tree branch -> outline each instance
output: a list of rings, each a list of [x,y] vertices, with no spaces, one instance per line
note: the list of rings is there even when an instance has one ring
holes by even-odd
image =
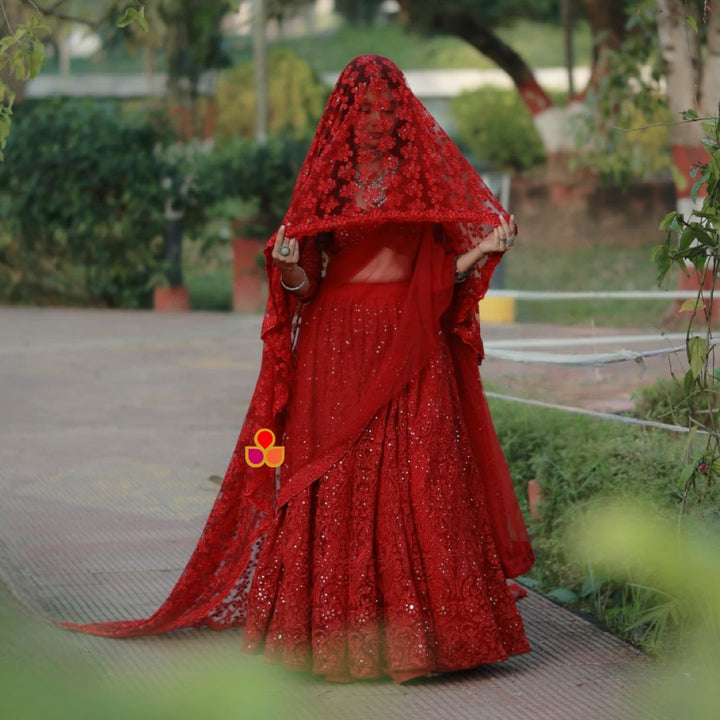
[[[532,70],[518,53],[484,25],[478,22],[477,18],[468,13],[459,12],[455,13],[445,11],[434,15],[432,22],[433,27],[461,38],[494,62],[511,77],[516,86],[521,97],[533,116],[553,106],[553,102],[538,83]]]
[[[586,87],[581,96],[585,96],[589,89],[596,87],[601,78],[608,73],[608,63],[603,56],[606,51],[614,51],[619,50],[626,35],[627,12],[624,0],[582,0],[590,24],[592,35],[594,39],[591,74]]]
[[[67,0],[55,0],[49,7],[45,8],[41,7],[33,0],[21,0],[24,4],[31,7],[37,12],[46,17],[53,17],[63,21],[84,24],[94,29],[97,28],[101,21],[101,18],[93,20],[60,12],[58,10]]]
[[[683,120],[677,121],[653,123],[640,126],[629,127],[625,127],[614,125],[613,129],[624,132],[635,132],[660,127],[669,127],[673,126],[706,121],[716,120],[718,118],[711,116],[705,117],[690,118]]]

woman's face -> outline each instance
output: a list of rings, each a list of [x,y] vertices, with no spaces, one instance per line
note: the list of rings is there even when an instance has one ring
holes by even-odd
[[[397,101],[391,90],[387,89],[378,94],[370,90],[365,93],[358,118],[358,134],[359,142],[364,149],[377,150],[382,138],[391,135],[398,123],[396,112],[397,108]]]

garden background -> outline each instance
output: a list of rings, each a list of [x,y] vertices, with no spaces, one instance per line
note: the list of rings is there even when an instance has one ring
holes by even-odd
[[[176,0],[143,6],[67,1],[43,13],[25,2],[4,0],[3,51],[19,60],[4,64],[3,126],[9,133],[0,170],[0,299],[7,304],[151,309],[159,287],[186,288],[193,309],[226,312],[233,308],[233,238],[254,240],[241,271],[262,291],[262,244],[278,224],[330,88],[327,81],[358,53],[388,54],[404,71],[491,70],[499,65],[512,81],[459,92],[450,102],[447,129],[478,169],[511,174],[511,207],[522,231],[505,264],[504,287],[527,290],[652,290],[659,274],[649,257],[666,236],[658,227],[685,192],[690,171],[679,159],[682,149],[700,140],[677,141],[672,124],[677,121],[672,66],[662,52],[663,20],[656,3],[639,0],[616,2],[520,2],[450,3],[439,15],[423,2],[275,2],[267,7],[267,140],[257,126],[257,91],[249,5]],[[605,572],[573,556],[565,538],[573,520],[600,497],[639,498],[661,513],[717,523],[719,498],[712,463],[700,473],[700,440],[640,429],[492,401],[497,428],[528,516],[539,561],[525,583],[580,611],[592,613],[611,630],[660,655],[681,646],[689,613],[676,594],[637,576]],[[517,322],[637,329],[659,333],[685,324],[668,301],[532,303],[518,302]],[[626,412],[657,420],[699,426],[695,390],[716,391],[704,374],[702,389],[676,383],[669,379],[648,388],[640,373]],[[163,77],[161,90],[142,97],[37,97],[30,77],[39,70],[38,54],[45,57],[38,81],[91,86],[92,75]],[[686,5],[672,28],[701,43],[711,68],[718,25],[702,2]],[[543,68],[566,69],[564,90],[539,87]],[[531,517],[526,498],[530,480],[542,486],[542,501]],[[590,83],[587,88],[571,86],[584,68]],[[718,406],[713,397],[704,412],[714,419]],[[501,380],[493,380],[489,389],[503,390]],[[709,345],[703,361],[713,364]]]

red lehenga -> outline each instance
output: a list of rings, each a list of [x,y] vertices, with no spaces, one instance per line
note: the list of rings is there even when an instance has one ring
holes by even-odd
[[[351,63],[338,80],[297,182],[284,225],[300,241],[301,262],[311,286],[300,302],[283,288],[271,257],[274,235],[266,249],[270,293],[263,325],[264,354],[257,386],[222,486],[195,551],[169,597],[150,619],[64,626],[112,637],[156,634],[183,627],[244,627],[243,648],[251,652],[263,648],[267,659],[341,680],[389,675],[399,681],[437,671],[457,670],[500,661],[530,649],[506,580],[528,570],[534,558],[506,465],[494,431],[476,367],[483,354],[475,308],[500,257],[493,256],[462,284],[455,284],[455,258],[498,221],[504,210],[407,87],[401,72],[385,58],[362,56]],[[271,428],[286,450],[281,468],[249,467],[244,454],[259,428]],[[388,121],[384,133],[366,129],[363,119],[373,112]]]

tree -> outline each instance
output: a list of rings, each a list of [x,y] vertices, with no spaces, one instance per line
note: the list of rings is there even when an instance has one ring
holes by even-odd
[[[165,28],[165,44],[168,72],[168,98],[171,103],[191,105],[196,101],[198,94],[198,87],[201,75],[204,71],[229,65],[229,59],[222,49],[222,40],[219,23],[232,7],[227,0],[164,0],[157,5],[157,13]]]
[[[676,118],[690,110],[690,121],[700,117],[712,117],[717,115],[720,98],[720,11],[713,13],[710,1],[657,0],[657,27],[660,51],[664,63],[668,104]],[[700,122],[678,122],[670,128],[679,212],[689,215],[694,203],[690,190],[694,184],[693,169],[708,160],[708,154],[701,144],[703,132]]]
[[[632,114],[637,107],[645,108],[662,103],[667,109],[669,139],[679,211],[688,215],[694,203],[690,196],[695,180],[695,167],[707,161],[708,156],[702,145],[703,133],[699,119],[717,116],[720,97],[720,12],[712,12],[711,3],[706,0],[629,0],[625,40],[616,51],[604,54],[608,76],[599,85],[595,104],[596,132],[618,126],[632,132],[634,138],[641,138],[653,128],[639,127]]]
[[[0,163],[3,159],[3,151],[10,128],[14,101],[23,99],[25,83],[39,72],[45,58],[45,40],[51,31],[51,25],[56,21],[60,23],[81,23],[95,28],[110,17],[118,14],[118,0],[105,0],[99,3],[88,0],[54,0],[48,7],[33,0],[0,0]],[[128,8],[118,24],[127,26],[136,22],[146,29],[143,6],[138,9]]]
[[[510,76],[519,94],[532,116],[546,150],[550,175],[566,173],[568,157],[575,153],[574,136],[571,126],[572,118],[580,109],[580,105],[592,88],[596,87],[606,72],[605,51],[618,48],[625,37],[626,3],[622,0],[582,0],[582,5],[588,18],[595,43],[589,84],[564,107],[556,105],[539,83],[534,73],[519,51],[502,40],[494,29],[520,15],[527,15],[527,4],[518,0],[496,0],[480,3],[470,0],[449,0],[441,5],[427,0],[400,0],[410,27],[447,33],[463,39],[493,61]],[[543,3],[541,17],[547,18],[550,11],[557,12],[557,3]]]

